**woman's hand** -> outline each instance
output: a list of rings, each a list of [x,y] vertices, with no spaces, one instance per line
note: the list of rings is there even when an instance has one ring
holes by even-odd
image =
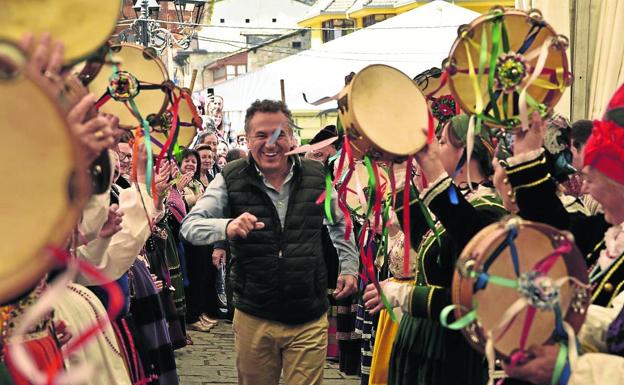
[[[426,144],[421,150],[416,153],[414,157],[420,169],[428,181],[435,181],[446,171],[440,157],[440,145],[437,139],[434,137],[431,143]],[[421,184],[421,183],[414,179],[415,186]],[[422,178],[419,176],[415,176],[415,178]]]
[[[218,268],[225,264],[226,260],[226,253],[224,249],[216,248],[213,250],[212,257],[212,262],[215,267]]]
[[[515,134],[514,147],[514,155],[518,155],[541,149],[543,144],[546,129],[546,125],[544,121],[541,117],[539,111],[534,111],[531,117],[529,128],[527,131],[518,130]]]
[[[379,312],[384,306],[379,292],[373,283],[369,283],[366,288],[362,297],[364,304],[366,310],[371,314],[375,314]],[[386,281],[380,281],[380,285],[382,289]]]
[[[170,188],[169,181],[171,169],[171,164],[167,159],[163,159],[160,165],[160,169],[155,173],[154,181],[155,187],[155,191],[158,196],[159,207],[161,206],[165,199],[168,194]]]
[[[181,175],[176,184],[178,190],[181,191],[185,189],[189,184],[193,178],[193,173],[190,172],[185,174]]]
[[[124,213],[119,210],[119,206],[116,204],[112,204],[109,208],[108,216],[107,220],[100,231],[99,236],[102,238],[107,238],[111,237],[122,229],[121,223],[122,223]]]
[[[69,110],[66,119],[71,130],[82,146],[86,159],[87,164],[91,164],[105,149],[111,148],[114,143],[114,132],[113,128],[114,120],[99,115],[87,120],[86,116],[93,106],[95,102],[95,96],[92,94],[88,94],[81,99],[78,103]]]

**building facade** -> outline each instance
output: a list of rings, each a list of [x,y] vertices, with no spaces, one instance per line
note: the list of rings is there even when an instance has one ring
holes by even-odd
[[[365,28],[402,13],[406,12],[431,1],[415,0],[318,0],[304,17],[299,20],[298,26],[311,29],[311,46],[315,47],[361,28]],[[481,13],[485,13],[492,7],[496,5],[507,7],[514,7],[515,0],[478,1],[470,0],[459,0],[455,1],[448,1],[454,4]]]

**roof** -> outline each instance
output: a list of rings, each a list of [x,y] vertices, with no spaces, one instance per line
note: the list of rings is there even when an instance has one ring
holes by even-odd
[[[265,46],[279,41],[293,36],[298,34],[302,35],[308,32],[308,30],[303,29],[287,33],[266,41],[265,42],[236,51],[223,56],[205,65],[204,68],[208,68],[211,69],[230,62],[226,59],[231,59],[235,60],[237,55],[240,55],[250,51],[253,51],[257,49]]]
[[[310,19],[323,14],[340,14],[344,15],[349,9],[357,0],[318,0],[310,9],[301,20],[305,20]]]
[[[331,103],[314,107],[303,100],[302,93],[306,93],[307,99],[311,101],[335,94],[341,90],[344,85],[344,76],[352,71],[357,72],[368,65],[376,63],[387,64],[402,71],[411,78],[425,70],[434,66],[439,67],[442,61],[448,54],[451,47],[457,36],[457,26],[468,23],[478,17],[479,13],[442,1],[433,1],[384,21],[313,48],[274,62],[246,74],[213,86],[216,94],[223,96],[227,100],[225,108],[234,124],[242,127],[245,109],[256,99],[280,99],[280,79],[284,79],[286,103],[294,111],[316,111],[334,107]],[[241,114],[240,122],[233,114]]]
[[[361,9],[368,8],[395,8],[398,2],[404,0],[356,0],[354,4],[347,10],[348,13],[352,13]]]

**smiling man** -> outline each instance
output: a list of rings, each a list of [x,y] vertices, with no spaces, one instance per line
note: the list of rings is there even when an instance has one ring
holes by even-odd
[[[233,319],[239,384],[277,384],[283,369],[286,384],[321,384],[327,343],[327,279],[321,240],[322,229],[326,224],[340,259],[340,272],[335,293],[336,298],[345,298],[355,292],[358,261],[353,235],[345,242],[345,222],[341,212],[337,209],[336,192],[332,192],[334,225],[329,225],[324,217],[322,207],[314,202],[324,190],[323,164],[306,159],[286,155],[292,146],[292,115],[284,103],[270,100],[255,101],[246,112],[245,128],[249,151],[248,157],[228,163],[222,173],[213,180],[182,225],[181,234],[192,244],[208,244],[228,239],[232,250],[230,283],[234,291],[235,314]]]

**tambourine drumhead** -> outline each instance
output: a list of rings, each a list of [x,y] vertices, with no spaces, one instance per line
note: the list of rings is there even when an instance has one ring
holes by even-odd
[[[460,317],[476,306],[476,310],[478,322],[463,330],[469,342],[479,350],[483,351],[486,340],[486,331],[491,331],[498,327],[502,316],[520,296],[519,291],[489,283],[484,289],[474,292],[475,279],[465,277],[459,270],[455,271],[452,294],[453,302],[462,306],[456,311],[456,318]],[[521,273],[531,271],[536,263],[555,249],[557,240],[566,235],[547,225],[523,221],[518,226],[518,235],[515,241],[519,258],[519,268]],[[496,223],[481,230],[465,248],[458,263],[458,270],[469,260],[474,260],[473,270],[479,271],[485,261],[504,240],[507,234],[504,223]],[[584,260],[578,249],[574,246],[571,252],[563,257],[558,258],[548,274],[552,281],[569,275],[584,283],[588,283]],[[518,349],[527,310],[526,308],[519,313],[501,337],[502,328],[494,332],[494,346],[499,356],[507,357]],[[551,339],[555,326],[555,312],[538,310],[532,323],[526,346],[540,345]],[[570,282],[560,287],[560,307],[565,320],[578,332],[583,321],[585,312],[576,311],[571,306],[571,301],[578,301],[575,297],[576,286]],[[494,261],[486,272],[491,275],[516,280],[510,250],[508,246]],[[588,303],[581,303],[585,308]]]
[[[365,165],[360,162],[356,162],[354,170],[348,183],[347,192],[345,197],[348,208],[357,215],[364,216],[368,208],[368,204],[367,202],[369,195],[375,192],[368,191],[368,186],[369,174]],[[381,179],[375,183],[380,183],[384,198],[387,197],[391,189],[389,178],[385,170],[378,166],[379,179]],[[366,203],[362,203],[357,190],[363,191],[362,192],[366,198]]]
[[[507,63],[522,62],[526,64],[528,70],[524,71],[525,75],[515,87],[511,87],[509,93],[500,92],[497,103],[500,114],[500,123],[485,120],[486,124],[499,127],[513,127],[519,125],[518,95],[528,82],[532,72],[537,64],[540,49],[546,41],[554,41],[548,50],[544,68],[537,81],[528,87],[527,94],[538,103],[542,103],[550,110],[556,105],[566,87],[570,85],[571,75],[568,70],[568,59],[566,51],[568,45],[567,38],[557,35],[553,28],[542,19],[540,14],[535,12],[529,14],[519,10],[505,10],[501,17],[506,29],[509,43],[509,52],[502,50],[502,36],[499,42],[501,48],[498,58],[518,53],[534,25],[543,22],[543,26],[528,49],[523,53]],[[487,35],[487,62],[484,67],[484,73],[480,78],[479,85],[485,109],[491,100],[488,90],[488,76],[490,69],[490,55],[492,48],[494,18],[492,16],[493,9],[489,14],[480,16],[464,28],[460,27],[459,35],[452,47],[446,67],[449,72],[449,84],[453,94],[463,110],[471,114],[476,112],[477,98],[469,71],[468,50],[476,74],[478,74],[481,51],[482,33]],[[494,117],[494,110],[490,108],[486,115]],[[529,116],[535,108],[528,104]],[[496,92],[496,83],[492,87]],[[496,74],[494,82],[499,78]],[[502,67],[496,66],[495,70]],[[506,105],[506,115],[504,110]]]
[[[168,80],[167,70],[161,60],[149,51],[138,45],[124,43],[113,47],[113,62],[118,62],[118,69],[131,74],[141,83],[161,85]],[[138,109],[144,119],[151,114],[161,114],[167,106],[169,99],[165,92],[159,89],[141,89],[134,99]],[[119,116],[120,126],[130,128],[138,126],[139,122],[124,101],[117,101],[111,98],[100,107],[99,111]],[[105,63],[97,75],[88,86],[90,91],[99,96],[104,95],[110,83],[109,79],[113,71],[111,63]]]
[[[428,127],[428,108],[424,97],[414,82],[406,75],[397,69],[384,65],[371,65],[357,73],[341,94],[339,101],[339,113],[341,121],[348,135],[353,138],[352,143],[356,157],[364,156],[368,152],[379,152],[391,155],[400,157],[415,153],[426,144],[426,135],[422,130]],[[346,96],[346,106],[343,105]],[[371,144],[371,148],[366,147]]]
[[[169,131],[164,132],[160,131],[156,131],[152,130],[150,133],[150,137],[152,144],[152,150],[154,155],[159,155],[168,138]],[[196,133],[196,128],[193,126],[180,126],[178,134],[178,143],[180,146],[187,147],[189,146]]]
[[[85,170],[76,169],[79,162],[78,148],[56,103],[25,75],[12,79],[0,79],[0,123],[3,128],[3,141],[7,144],[0,154],[0,164],[4,175],[10,177],[12,187],[6,186],[2,191],[3,196],[0,200],[0,230],[3,235],[3,241],[0,245],[0,254],[3,258],[0,268],[0,303],[10,300],[32,286],[52,265],[52,258],[46,255],[44,248],[49,245],[64,247],[81,214],[82,205],[90,193]]]
[[[1,0],[0,5],[0,39],[5,39],[15,42],[19,41],[25,33],[31,32],[39,36],[43,33],[50,32],[54,39],[63,42],[65,49],[65,62],[69,63],[86,57],[105,43],[113,31],[119,16],[122,2],[118,0],[95,1],[91,0],[42,0],[34,1],[12,0]]]
[[[189,105],[186,98],[181,98],[178,109],[178,113],[179,129],[177,138],[177,142],[180,146],[187,147],[190,145],[197,132],[197,127],[194,120],[195,116],[199,117],[194,105]],[[151,136],[154,154],[158,155],[168,138],[169,133],[168,129],[163,131],[159,126],[151,130]],[[185,89],[180,89],[176,88],[173,92],[175,92],[176,96],[182,96],[183,93],[190,93]],[[191,100],[189,95],[189,100]]]

